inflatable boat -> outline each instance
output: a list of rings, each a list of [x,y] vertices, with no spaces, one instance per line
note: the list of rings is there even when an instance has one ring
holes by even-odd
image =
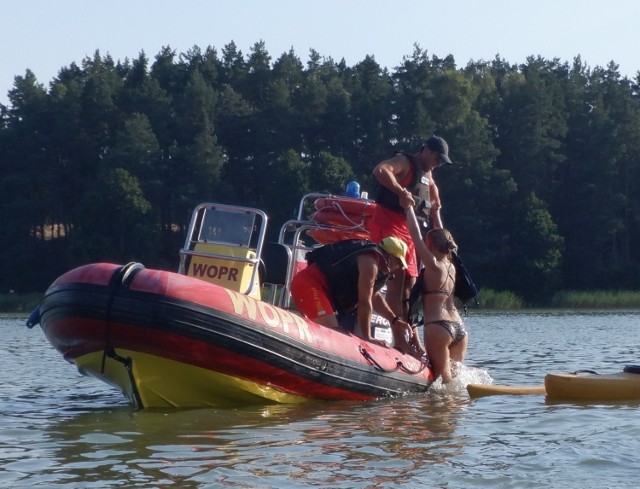
[[[314,400],[367,400],[427,392],[435,377],[424,362],[393,348],[372,344],[349,332],[327,328],[301,317],[290,305],[289,286],[295,273],[306,265],[304,254],[316,245],[308,231],[336,229],[304,217],[305,199],[321,198],[313,193],[303,197],[298,218],[284,224],[277,242],[264,243],[268,216],[258,209],[210,203],[201,204],[194,210],[177,272],[147,269],[142,264],[91,263],[67,272],[52,283],[27,325],[39,324],[50,344],[83,374],[91,375],[119,389],[137,408],[162,407],[221,407],[260,403],[299,403]],[[377,317],[375,336],[392,342],[388,322]]]

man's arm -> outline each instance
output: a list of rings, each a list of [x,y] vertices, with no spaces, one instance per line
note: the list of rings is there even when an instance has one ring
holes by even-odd
[[[368,254],[362,254],[357,257],[359,274],[358,279],[358,301],[357,310],[358,322],[364,339],[370,341],[373,339],[371,328],[371,320],[373,308],[372,299],[373,301],[374,287],[375,279],[378,271],[377,264],[374,257]]]
[[[440,212],[441,206],[441,202],[439,194],[439,190],[433,178],[433,176],[431,173],[429,180],[429,193],[431,201],[430,215],[431,221],[431,227],[435,229],[439,229],[443,228],[443,225]]]
[[[373,308],[376,313],[388,320],[394,333],[394,338],[409,338],[412,336],[413,332],[409,324],[404,320],[395,315],[392,309],[391,309],[382,295],[379,291],[374,293],[373,300]]]
[[[378,314],[392,323],[395,317],[395,314],[379,291],[374,293],[372,302],[373,306],[373,310]]]
[[[408,170],[408,160],[403,156],[383,161],[376,166],[373,171],[374,178],[382,185],[398,196],[400,204],[405,210],[409,207],[414,206],[415,202],[410,192],[400,184],[398,178]]]

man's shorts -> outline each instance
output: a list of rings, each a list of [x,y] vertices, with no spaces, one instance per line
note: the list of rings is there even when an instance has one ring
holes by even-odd
[[[368,226],[371,236],[373,242],[378,243],[383,239],[390,236],[397,237],[406,243],[407,249],[406,259],[408,268],[405,273],[411,277],[418,277],[417,257],[414,243],[408,229],[405,216],[378,205]]]

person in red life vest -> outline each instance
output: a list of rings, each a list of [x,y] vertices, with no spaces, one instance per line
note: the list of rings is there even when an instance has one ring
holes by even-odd
[[[440,215],[441,204],[438,190],[431,171],[445,164],[451,164],[448,146],[444,139],[434,135],[427,139],[415,154],[397,153],[391,158],[381,162],[373,169],[373,175],[377,183],[375,199],[377,206],[368,226],[372,240],[376,241],[384,236],[395,236],[408,245],[407,261],[408,265],[404,274],[400,273],[388,281],[386,299],[396,315],[407,318],[409,294],[418,274],[418,269],[415,246],[408,230],[405,216],[407,208],[414,208],[424,236],[428,226],[439,229],[443,227]]]
[[[406,260],[407,246],[402,240],[392,237],[381,239],[377,245],[369,240],[347,240],[320,247],[307,253],[307,260],[309,266],[294,276],[291,285],[291,296],[298,310],[311,320],[319,324],[333,328],[351,329],[342,319],[355,315],[363,339],[384,346],[389,346],[385,341],[374,338],[371,326],[372,313],[375,312],[390,322],[394,338],[394,346],[402,352],[422,356],[422,352],[416,352],[409,343],[410,336],[413,332],[408,323],[393,312],[380,292],[389,277],[396,273],[402,273],[407,266]]]

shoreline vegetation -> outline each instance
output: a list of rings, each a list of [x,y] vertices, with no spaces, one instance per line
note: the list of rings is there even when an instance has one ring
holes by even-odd
[[[640,309],[640,291],[622,291],[561,291],[556,293],[549,304],[544,307],[535,307],[535,309],[544,309],[548,308],[561,309]],[[471,310],[511,310],[530,309],[534,308],[529,305],[521,298],[509,291],[497,291],[490,289],[481,289],[478,298],[479,304],[470,301],[466,306]],[[41,293],[5,293],[0,295],[0,313],[24,313],[28,315],[39,303],[42,297]]]
[[[559,291],[554,294],[549,304],[541,307],[535,307],[528,304],[520,297],[509,291],[497,291],[490,289],[481,289],[478,298],[480,305],[468,303],[469,309],[501,310],[536,309],[544,309],[548,308],[559,309],[640,309],[640,291],[630,291],[626,290],[614,291]]]
[[[32,71],[15,77],[8,107],[0,104],[0,218],[2,223],[0,293],[42,291],[62,272],[96,259],[125,264],[133,258],[151,269],[175,268],[176,252],[183,244],[189,221],[197,204],[212,201],[261,209],[270,219],[266,239],[275,242],[282,226],[296,216],[302,196],[311,193],[342,195],[350,180],[374,196],[373,165],[398,152],[416,152],[433,132],[446,139],[455,165],[435,172],[443,203],[442,218],[464,251],[465,266],[483,287],[514,292],[527,306],[550,307],[556,291],[639,290],[637,277],[640,264],[640,116],[639,80],[622,76],[616,63],[590,68],[578,55],[571,61],[532,56],[515,65],[498,56],[458,66],[453,56],[437,57],[416,44],[395,68],[382,67],[371,54],[352,64],[324,57],[311,48],[306,61],[292,50],[274,56],[260,40],[244,53],[232,41],[220,48],[195,46],[182,53],[166,45],[153,57],[142,52],[119,61],[97,50],[79,63],[63,66],[51,82],[40,83]],[[503,302],[487,292],[483,307]]]

